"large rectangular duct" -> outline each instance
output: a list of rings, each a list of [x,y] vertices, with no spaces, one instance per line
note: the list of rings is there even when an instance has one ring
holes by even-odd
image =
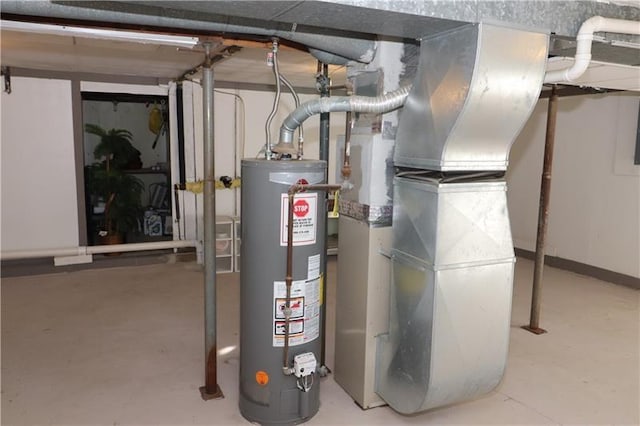
[[[419,65],[414,84],[402,111],[397,133],[394,162],[396,166],[445,171],[478,170],[506,170],[510,147],[531,113],[539,96],[546,64],[548,38],[547,34],[530,32],[490,24],[470,24],[465,26],[422,40]]]
[[[392,258],[392,277],[389,334],[379,338],[377,392],[393,408],[402,413],[412,413],[479,396],[492,390],[501,380],[508,349],[514,257],[506,203],[506,186],[504,182],[451,183],[421,182],[404,178],[396,178],[394,189],[394,204]]]
[[[544,76],[548,38],[545,34],[486,24],[472,24],[422,40],[419,68],[411,91],[400,117],[395,148],[395,166],[414,169],[394,179],[392,263],[392,280],[390,289],[389,332],[377,337],[376,392],[396,411],[409,414],[477,397],[494,389],[502,379],[508,352],[514,257],[507,207],[506,183],[495,176],[506,170],[510,146],[528,118],[538,98]]]

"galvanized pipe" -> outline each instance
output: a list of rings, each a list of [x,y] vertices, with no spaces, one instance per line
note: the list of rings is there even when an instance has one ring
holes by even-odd
[[[206,55],[203,71],[202,85],[203,95],[204,169],[204,189],[203,193],[204,209],[204,260],[205,274],[204,278],[205,320],[205,385],[199,389],[204,400],[223,398],[223,394],[217,383],[216,315],[216,280],[215,235],[215,178],[214,167],[215,161],[213,96],[214,92],[213,65],[210,43],[204,43]]]
[[[270,160],[272,155],[271,124],[273,119],[278,111],[281,93],[281,82],[278,64],[278,48],[279,44],[277,39],[272,39],[272,67],[274,74],[276,85],[276,91],[273,104],[272,109],[265,123],[266,141],[264,151],[265,149],[265,159]]]
[[[329,149],[330,127],[330,113],[327,111],[320,114],[319,145],[319,159],[328,162],[329,160]],[[328,65],[318,62],[318,73],[322,75],[319,80],[320,84],[320,98],[330,98],[330,81],[328,71]]]
[[[541,297],[545,252],[545,244],[548,221],[552,172],[553,154],[555,138],[558,96],[556,92],[556,86],[553,84],[551,95],[548,102],[548,107],[546,133],[544,156],[543,171],[541,181],[537,235],[532,296],[530,319],[530,324],[524,328],[536,334],[541,334],[547,331],[539,327],[541,304]]]
[[[293,371],[289,363],[289,334],[291,309],[290,305],[291,299],[291,288],[293,280],[293,228],[294,202],[295,194],[302,191],[333,191],[341,189],[341,185],[320,184],[310,185],[305,185],[293,184],[288,191],[288,208],[287,231],[287,250],[285,283],[286,287],[286,297],[284,313],[285,317],[285,328],[283,358],[283,373],[286,375],[291,375]]]

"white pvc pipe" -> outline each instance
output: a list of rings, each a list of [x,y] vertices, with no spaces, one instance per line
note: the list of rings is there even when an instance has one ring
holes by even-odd
[[[640,35],[640,22],[625,20],[606,18],[599,16],[595,16],[587,20],[582,24],[576,37],[577,41],[575,60],[572,66],[568,68],[554,71],[549,71],[545,74],[544,83],[572,82],[578,79],[587,69],[591,60],[591,49],[594,32],[606,32],[626,34]]]
[[[0,253],[1,260],[12,260],[32,258],[75,256],[121,252],[128,252],[167,249],[197,247],[198,242],[193,240],[178,240],[174,241],[167,241],[140,243],[89,246],[84,246],[68,248],[61,248],[28,250],[4,251]]]

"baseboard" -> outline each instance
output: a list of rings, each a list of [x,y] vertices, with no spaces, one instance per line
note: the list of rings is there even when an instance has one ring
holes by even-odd
[[[640,289],[640,278],[620,273],[578,262],[558,257],[546,255],[545,258],[545,265],[592,277],[604,281],[636,289]],[[535,252],[518,248],[514,248],[516,256],[532,260],[535,260]]]
[[[195,248],[182,248],[176,253],[171,249],[123,253],[118,256],[93,255],[93,263],[77,264],[71,264],[56,266],[52,258],[18,259],[20,260],[7,260],[0,262],[0,275],[4,278],[20,276],[39,275],[57,273],[72,272],[82,270],[129,266],[137,266],[183,262],[191,262],[196,260]]]

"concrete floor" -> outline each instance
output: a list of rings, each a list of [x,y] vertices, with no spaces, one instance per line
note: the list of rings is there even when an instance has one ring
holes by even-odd
[[[218,275],[219,293],[219,382],[226,396],[223,400],[203,402],[198,391],[203,379],[203,311],[201,270],[192,263],[127,267],[2,279],[2,425],[62,424],[67,425],[182,424],[247,424],[238,412],[238,311],[239,287],[237,274]],[[308,424],[639,424],[639,291],[550,268],[546,270],[542,326],[551,332],[538,337],[518,328],[527,322],[532,262],[520,259],[517,264],[509,360],[505,378],[497,390],[483,398],[410,417],[399,415],[386,406],[362,412],[330,376],[322,381],[320,411]],[[329,305],[328,365],[333,364],[333,341],[335,280],[330,280]],[[335,276],[336,262],[331,260],[329,276]]]

